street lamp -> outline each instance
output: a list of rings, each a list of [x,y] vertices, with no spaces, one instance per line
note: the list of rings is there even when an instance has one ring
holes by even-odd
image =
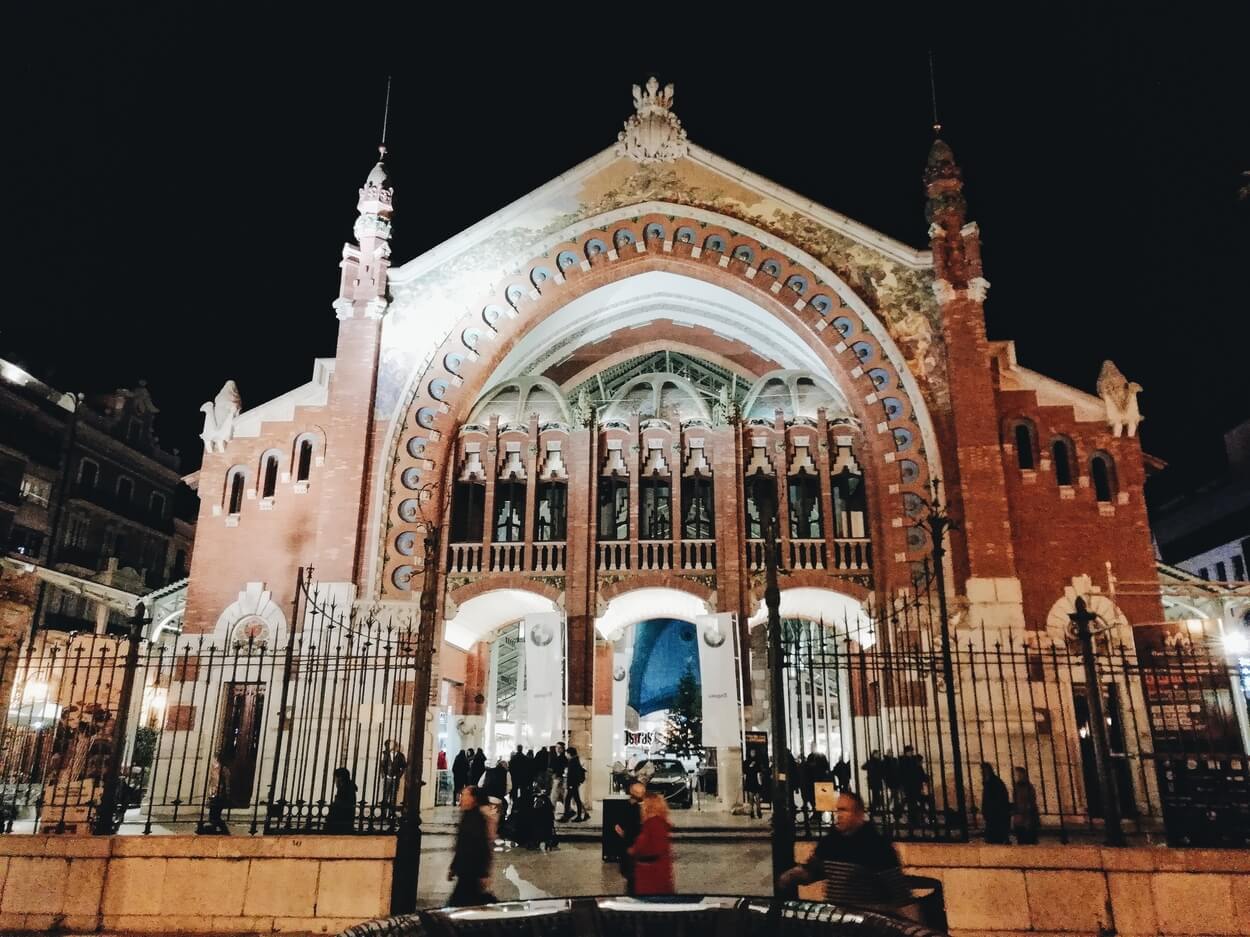
[[[785,705],[783,697],[784,673],[777,561],[777,504],[775,480],[758,469],[753,478],[753,495],[760,519],[764,544],[765,589],[764,600],[767,611],[769,648],[771,729],[773,737],[774,768],[773,775],[773,821],[772,850],[774,887],[782,874],[795,864],[791,784],[788,776],[789,758]]]
[[[1075,600],[1073,612],[1068,614],[1070,635],[1079,642],[1084,666],[1087,699],[1090,719],[1090,734],[1093,740],[1096,770],[1102,799],[1106,845],[1111,846],[1125,846],[1125,841],[1121,825],[1121,812],[1117,787],[1112,777],[1110,748],[1107,733],[1107,720],[1104,713],[1101,688],[1097,672],[1093,646],[1093,636],[1110,630],[1113,625],[1104,621],[1098,614],[1090,611],[1084,598],[1078,596]],[[1090,627],[1095,621],[1102,621],[1102,625],[1095,630]]]
[[[954,789],[960,826],[960,839],[966,841],[968,837],[968,829],[961,740],[955,688],[944,563],[946,534],[959,530],[958,524],[952,519],[940,496],[940,481],[934,478],[931,482],[932,497],[922,500],[927,510],[924,517],[917,521],[915,526],[929,534],[932,544],[932,553],[939,605],[939,620],[943,673],[950,731]]]

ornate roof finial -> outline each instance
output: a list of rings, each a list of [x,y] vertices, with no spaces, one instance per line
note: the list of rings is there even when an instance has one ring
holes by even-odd
[[[661,90],[657,79],[653,76],[646,82],[645,91],[637,85],[633,85],[633,99],[636,112],[625,122],[623,131],[619,135],[615,153],[645,164],[673,161],[688,155],[687,133],[672,110],[674,95],[674,85],[670,83]]]

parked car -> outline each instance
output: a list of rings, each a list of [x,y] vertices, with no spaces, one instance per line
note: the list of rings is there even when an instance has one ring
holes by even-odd
[[[635,767],[635,775],[646,783],[649,790],[663,794],[672,806],[683,808],[693,807],[693,792],[686,769],[682,762],[676,758],[666,757],[654,757],[641,762]]]

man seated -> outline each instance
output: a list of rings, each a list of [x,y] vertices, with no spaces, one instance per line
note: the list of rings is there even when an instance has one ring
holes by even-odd
[[[804,865],[791,868],[779,878],[779,887],[782,892],[792,892],[798,885],[822,881],[824,886],[823,900],[843,907],[881,912],[919,920],[918,910],[908,890],[899,859],[892,844],[881,835],[867,816],[863,801],[857,794],[847,791],[840,794],[836,803],[834,827],[817,845],[811,858]]]

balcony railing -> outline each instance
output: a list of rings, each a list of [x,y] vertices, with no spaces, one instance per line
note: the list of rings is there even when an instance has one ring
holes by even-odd
[[[526,569],[525,556],[525,547],[523,543],[515,542],[491,544],[490,571],[495,572],[522,572]]]
[[[792,539],[789,543],[789,569],[799,570],[825,569],[827,565],[826,546],[824,539]]]
[[[447,568],[449,573],[476,573],[483,571],[483,562],[484,546],[478,543],[449,544],[448,553]]]
[[[533,543],[532,549],[530,569],[535,572],[562,572],[566,569],[567,555],[567,544],[562,542]]]
[[[104,488],[78,483],[71,488],[69,494],[70,498],[103,508],[115,514],[142,524],[154,530],[172,534],[173,520],[162,512],[153,511],[147,504],[123,497]]]
[[[631,568],[630,544],[626,541],[609,541],[597,543],[597,569],[603,571],[627,570]]]
[[[636,568],[640,570],[668,570],[674,567],[674,545],[671,541],[665,540],[663,541],[640,541],[637,546],[637,559]]]
[[[833,542],[833,549],[831,558],[825,540],[797,539],[789,541],[789,552],[783,556],[781,545],[777,545],[777,560],[779,568],[794,570],[816,570],[827,569],[846,572],[870,571],[872,567],[871,542],[866,538],[836,538]],[[765,545],[763,540],[753,539],[747,541],[747,555],[748,567],[752,570],[762,570],[764,566]]]
[[[681,568],[687,570],[714,570],[716,566],[716,544],[714,540],[683,540],[680,545]]]

